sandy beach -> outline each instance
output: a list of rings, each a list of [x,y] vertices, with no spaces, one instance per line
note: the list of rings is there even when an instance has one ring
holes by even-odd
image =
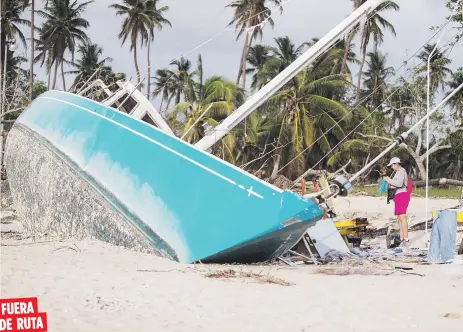
[[[391,269],[391,263],[375,266],[376,275],[327,275],[319,273],[321,268],[311,265],[292,267],[282,265],[242,266],[184,265],[150,255],[123,249],[96,241],[62,241],[46,239],[35,242],[25,238],[18,220],[6,217],[9,211],[4,211],[2,220],[1,273],[1,298],[38,296],[40,310],[48,313],[49,331],[157,331],[313,331],[436,331],[460,331],[463,323],[463,263],[459,260],[452,264],[427,266],[402,263],[398,266],[412,266],[414,275]],[[390,220],[390,208],[381,198],[363,197],[351,197],[340,202],[340,211],[355,211],[361,216],[379,211],[376,220]],[[450,208],[456,201],[435,200],[430,204],[435,208]],[[422,204],[417,198],[412,204],[411,213],[419,214]],[[232,269],[237,277],[224,277],[223,272]]]
[[[353,196],[341,197],[336,199],[335,208],[340,217],[351,218],[360,217],[364,217],[368,218],[371,225],[375,227],[383,227],[386,225],[396,225],[396,219],[394,215],[394,203],[387,204],[387,197]],[[421,197],[412,197],[407,212],[407,219],[410,226],[420,222],[424,222],[426,214],[425,211],[426,200]],[[459,199],[429,199],[428,204],[429,214],[432,210],[447,209],[460,205]]]

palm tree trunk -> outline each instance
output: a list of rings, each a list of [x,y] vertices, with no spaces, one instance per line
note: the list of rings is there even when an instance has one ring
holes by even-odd
[[[2,75],[6,74],[4,73],[3,72],[4,68],[5,54],[5,48],[4,46],[6,42],[6,35],[3,30],[2,30],[0,38],[0,62]],[[0,79],[0,87],[4,79]]]
[[[246,71],[247,57],[249,50],[250,46],[251,48],[252,38],[250,38],[245,50],[244,57],[243,56],[242,71],[243,80],[242,87],[244,89],[246,89]]]
[[[270,178],[270,180],[275,180],[278,174],[280,168],[281,156],[282,149],[280,146],[276,151],[274,157],[274,164],[272,172]]]
[[[61,73],[63,85],[63,90],[66,91],[65,79],[64,72],[64,62],[65,61],[61,60]]]
[[[52,68],[51,64],[49,64],[47,65],[48,69],[48,90],[50,90],[51,78],[51,68]]]
[[[137,48],[135,43],[134,48],[134,62],[137,75],[137,81],[138,79],[137,83],[139,84],[141,80],[139,68],[137,60]]]
[[[355,27],[349,34],[347,39],[345,45],[344,53],[341,66],[340,74],[345,74],[347,70],[347,60],[350,49],[350,46],[355,35]]]
[[[350,32],[347,39],[345,44],[345,48],[341,66],[341,70],[340,73],[343,74],[346,72],[347,66],[347,60],[350,49],[351,44],[353,39],[355,35],[355,32],[358,27],[358,25],[357,24]],[[354,12],[359,6],[359,0],[354,0]]]
[[[56,88],[56,84],[57,78],[58,68],[59,64],[57,63],[60,61],[56,60],[55,65],[54,73],[53,84],[52,89],[55,89]]]
[[[177,91],[175,103],[177,104],[180,103],[181,95],[181,91],[179,87],[177,90]]]
[[[356,103],[355,101],[356,105],[358,103],[360,99],[361,87],[362,77],[364,64],[366,59],[367,45],[366,35],[367,33],[367,23],[365,23],[364,30],[362,36],[363,43],[362,46],[362,59],[358,74],[357,88]]]
[[[274,165],[270,178],[270,180],[275,180],[278,174],[280,167],[281,160],[281,156],[283,148],[280,144],[283,131],[283,126],[281,126],[277,142],[277,148],[274,155]]]
[[[147,60],[148,66],[147,89],[147,98],[150,99],[150,74],[151,70],[150,63],[150,48],[151,40],[149,37],[148,41],[147,50]]]
[[[31,0],[31,25],[30,34],[31,38],[30,45],[31,50],[30,59],[30,68],[29,87],[29,98],[32,102],[33,94],[34,70],[34,39],[35,11],[35,0]]]
[[[247,32],[246,31],[246,36],[245,41],[243,47],[241,59],[236,84],[239,84],[241,77],[242,73],[243,74],[242,70],[243,66],[243,62],[245,62],[246,61],[245,56],[246,51],[248,43],[249,43],[249,36]]]

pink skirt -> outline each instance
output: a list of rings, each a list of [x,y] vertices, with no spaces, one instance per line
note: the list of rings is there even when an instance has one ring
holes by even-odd
[[[407,213],[407,209],[410,201],[410,194],[407,192],[402,192],[395,195],[394,200],[395,208],[395,212],[394,210],[395,215],[403,215]]]

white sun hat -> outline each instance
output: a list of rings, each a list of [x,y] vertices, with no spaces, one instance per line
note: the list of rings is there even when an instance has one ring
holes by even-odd
[[[387,166],[389,167],[393,165],[394,164],[400,164],[401,162],[400,158],[396,157],[393,157],[390,161],[388,165]]]

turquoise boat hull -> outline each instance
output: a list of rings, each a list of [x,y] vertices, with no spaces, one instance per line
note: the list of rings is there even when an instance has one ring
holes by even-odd
[[[7,172],[14,200],[21,218],[25,220],[29,230],[36,234],[75,235],[95,237],[117,245],[134,246],[137,242],[140,247],[181,263],[204,262],[240,262],[244,263],[264,261],[280,255],[296,244],[307,229],[322,216],[322,211],[315,203],[291,192],[281,190],[226,162],[148,124],[89,99],[60,91],[49,91],[36,98],[17,120],[7,138],[6,157]]]

